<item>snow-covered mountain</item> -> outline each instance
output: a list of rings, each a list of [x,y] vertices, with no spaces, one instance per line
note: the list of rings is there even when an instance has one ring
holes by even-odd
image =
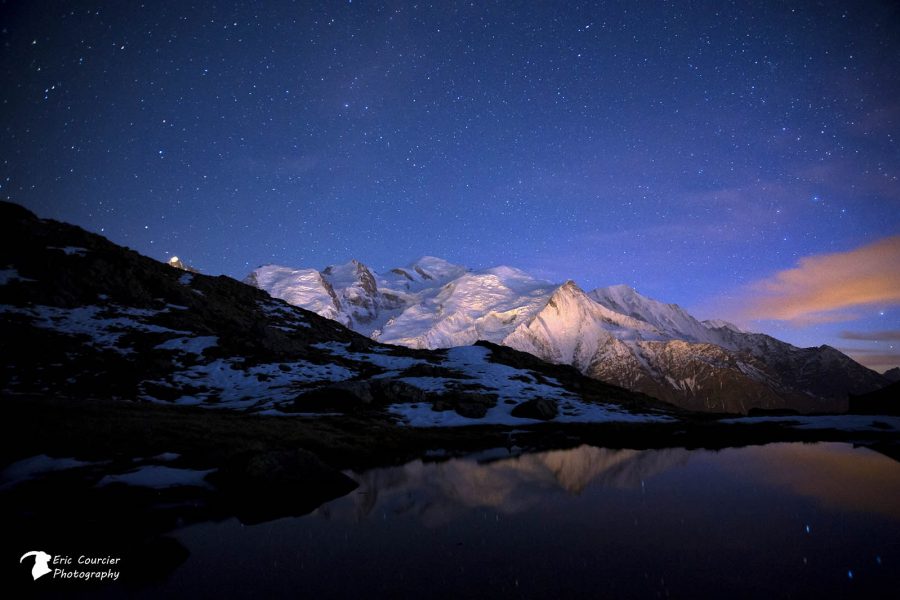
[[[861,394],[886,385],[886,379],[830,347],[800,349],[766,335],[746,332],[723,320],[699,321],[679,306],[647,298],[628,286],[618,285],[584,292],[572,280],[561,285],[539,280],[517,269],[503,266],[475,272],[433,257],[427,257],[381,276],[357,261],[321,270],[266,266],[253,271],[245,281],[277,297],[337,321],[383,343],[429,349],[461,346],[484,340],[509,346],[554,363],[574,365],[585,374],[695,410],[747,412],[752,408],[789,408],[806,412],[845,411],[849,393]]]
[[[400,314],[415,299],[435,301],[451,293],[445,282],[466,280],[465,270],[431,258],[392,273],[381,290],[372,272],[358,262],[318,271],[265,268],[254,274],[256,281],[297,302],[309,303],[331,321],[232,279],[189,272],[145,257],[72,225],[40,219],[22,207],[0,201],[0,340],[0,398],[62,398],[75,403],[91,398],[185,405],[271,415],[363,415],[380,424],[421,427],[486,424],[519,426],[541,422],[672,422],[681,411],[641,395],[585,377],[571,368],[548,364],[524,353],[486,343],[447,350],[417,350],[381,344],[334,322],[340,319],[362,330],[373,330]]]
[[[384,343],[427,349],[469,345],[479,340],[500,342],[526,318],[538,311],[556,286],[548,282],[537,280],[516,269],[501,267],[475,272],[433,257],[424,257],[406,266],[392,269],[385,274],[377,273],[355,260],[343,265],[330,266],[320,271],[271,265],[260,267],[245,278],[245,282],[267,291],[273,296],[337,321],[357,331]]]

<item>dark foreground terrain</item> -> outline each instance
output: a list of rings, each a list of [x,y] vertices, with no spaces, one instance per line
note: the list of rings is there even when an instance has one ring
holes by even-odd
[[[358,483],[344,472],[403,464],[416,459],[438,462],[488,449],[504,448],[513,454],[591,444],[608,448],[648,449],[665,448],[722,448],[785,441],[841,441],[868,446],[892,457],[900,456],[897,418],[873,416],[815,417],[821,421],[815,429],[803,428],[804,417],[750,418],[736,421],[703,415],[662,423],[539,424],[515,428],[492,426],[440,428],[406,428],[375,412],[348,416],[286,417],[241,414],[200,408],[105,400],[61,401],[37,397],[4,399],[2,463],[6,470],[2,489],[5,568],[32,548],[51,548],[56,552],[108,554],[121,557],[126,567],[112,589],[108,582],[83,583],[81,589],[126,591],[162,581],[187,558],[188,552],[169,534],[192,523],[218,522],[234,517],[249,525],[309,513],[323,503],[354,491]],[[171,473],[197,473],[191,481],[129,485],[128,474],[153,471],[156,467]],[[57,463],[53,469],[28,473],[14,467],[33,457],[75,460],[69,464]],[[49,582],[42,589],[66,589],[67,582]],[[9,575],[21,583],[24,568]]]

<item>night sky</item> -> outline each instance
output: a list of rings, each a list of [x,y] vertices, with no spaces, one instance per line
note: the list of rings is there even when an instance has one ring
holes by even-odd
[[[703,318],[724,317],[801,345],[832,344],[878,370],[900,364],[900,13],[897,2],[510,2],[506,3],[308,2],[80,2],[0,0],[0,195],[44,216],[72,222],[160,260],[175,254],[207,273],[242,277],[259,264],[272,263],[318,268],[356,258],[380,271],[429,254],[478,269],[505,263],[553,281],[576,280],[584,289],[626,282],[648,296],[680,304]]]

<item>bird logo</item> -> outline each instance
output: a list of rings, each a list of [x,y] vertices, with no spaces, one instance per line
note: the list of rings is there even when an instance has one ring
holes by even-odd
[[[31,556],[35,557],[34,565],[31,572],[34,581],[52,571],[51,570],[48,565],[48,564],[52,557],[48,553],[41,551],[28,551],[20,559],[20,565],[24,559]]]

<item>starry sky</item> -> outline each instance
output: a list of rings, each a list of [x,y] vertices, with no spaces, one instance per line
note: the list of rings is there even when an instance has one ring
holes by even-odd
[[[827,343],[880,370],[900,365],[900,8],[893,0],[846,2],[365,2],[89,2],[0,0],[0,195],[44,216],[69,221],[161,260],[175,254],[207,273],[242,277],[259,264],[273,263],[318,268],[356,258],[380,271],[430,254],[477,269],[505,263],[554,281],[575,280],[585,289],[626,282],[648,296],[680,304],[702,318],[723,317],[803,346]]]

